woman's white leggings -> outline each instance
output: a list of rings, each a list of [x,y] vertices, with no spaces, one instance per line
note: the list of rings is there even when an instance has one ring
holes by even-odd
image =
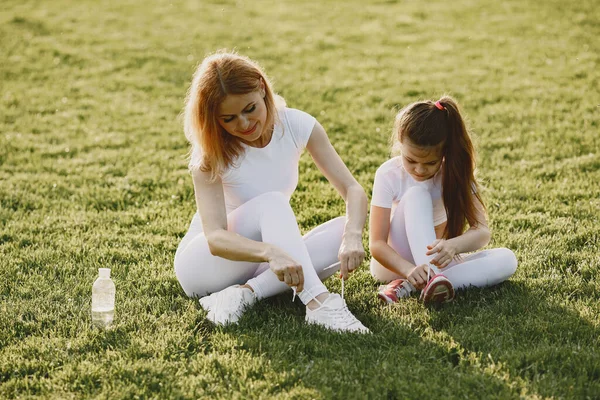
[[[336,272],[339,268],[324,269],[338,261],[338,254],[341,244],[346,217],[338,217],[313,229],[303,237],[300,232],[295,216],[286,196],[278,192],[269,192],[253,198],[228,214],[228,229],[250,239],[273,244],[284,250],[303,267],[304,290],[297,295],[305,305],[320,294],[328,291],[322,281]],[[247,284],[251,286],[259,299],[276,295],[290,289],[288,285],[280,281],[270,269],[268,263],[234,261],[211,255],[198,214],[195,214],[187,233],[182,240],[176,252],[174,264],[177,279],[188,296],[201,297],[235,284]]]
[[[426,256],[427,246],[436,240],[433,218],[433,209],[431,196],[425,187],[415,186],[407,191],[397,206],[391,219],[388,243],[401,257],[416,265],[428,264],[435,255]],[[462,255],[460,260],[453,260],[448,266],[441,270],[431,265],[433,273],[441,273],[448,278],[455,288],[464,288],[470,286],[482,287],[494,285],[504,281],[515,273],[517,266],[517,260],[515,255],[511,250],[503,248],[480,251],[469,255]],[[381,282],[388,282],[403,277],[385,268],[373,258],[370,267],[372,276]]]

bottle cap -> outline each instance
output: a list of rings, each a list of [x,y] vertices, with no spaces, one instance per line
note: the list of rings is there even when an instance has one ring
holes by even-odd
[[[110,268],[99,268],[99,277],[102,278],[110,278],[110,274],[111,270]]]

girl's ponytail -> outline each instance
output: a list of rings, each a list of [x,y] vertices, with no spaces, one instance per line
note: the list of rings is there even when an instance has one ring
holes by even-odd
[[[444,156],[442,185],[443,199],[448,218],[444,234],[445,238],[452,238],[461,235],[464,231],[467,221],[471,227],[477,224],[476,214],[477,210],[473,198],[473,194],[483,204],[474,175],[475,169],[475,154],[473,145],[456,102],[451,97],[445,96],[435,103],[436,108],[442,107],[441,111],[446,113],[448,128],[443,151]]]
[[[444,160],[442,166],[442,182],[443,200],[447,215],[447,222],[443,237],[448,239],[461,235],[464,231],[466,223],[474,227],[477,223],[477,210],[473,195],[483,204],[474,175],[475,167],[475,155],[473,146],[456,101],[448,96],[444,96],[436,102],[428,101],[422,101],[411,104],[399,112],[396,118],[393,136],[393,152],[406,139],[418,146],[431,148],[440,146]]]

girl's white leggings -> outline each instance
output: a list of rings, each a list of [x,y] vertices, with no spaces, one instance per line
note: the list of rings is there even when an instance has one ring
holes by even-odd
[[[338,268],[324,269],[337,262],[346,218],[338,217],[313,229],[303,237],[300,232],[295,216],[286,196],[278,192],[269,192],[253,198],[228,214],[228,229],[252,240],[270,243],[279,247],[285,251],[302,266],[304,278],[304,290],[297,295],[305,305],[320,294],[328,291],[321,281],[336,272]],[[259,299],[268,297],[287,291],[290,287],[279,280],[266,263],[235,261],[212,255],[209,249],[198,214],[195,214],[187,233],[182,240],[176,252],[174,264],[177,279],[188,296],[201,297],[235,284],[247,284],[251,286]]]
[[[394,212],[391,221],[388,243],[400,256],[416,265],[428,264],[435,255],[426,256],[427,246],[436,240],[433,218],[433,211],[432,200],[429,193],[424,187],[414,186],[405,193]],[[461,260],[454,260],[443,270],[431,265],[433,272],[442,274],[447,277],[455,288],[464,288],[470,286],[482,287],[494,285],[504,281],[515,273],[517,266],[517,260],[515,255],[511,250],[504,248],[500,248],[481,251],[467,255],[461,255]],[[381,282],[388,282],[403,277],[385,268],[373,258],[370,267],[372,276]]]

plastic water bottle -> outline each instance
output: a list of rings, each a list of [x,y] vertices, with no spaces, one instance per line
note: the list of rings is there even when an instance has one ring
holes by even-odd
[[[106,328],[112,324],[114,317],[115,291],[115,285],[110,276],[110,268],[99,268],[99,276],[95,281],[92,288],[92,324],[101,328]]]

